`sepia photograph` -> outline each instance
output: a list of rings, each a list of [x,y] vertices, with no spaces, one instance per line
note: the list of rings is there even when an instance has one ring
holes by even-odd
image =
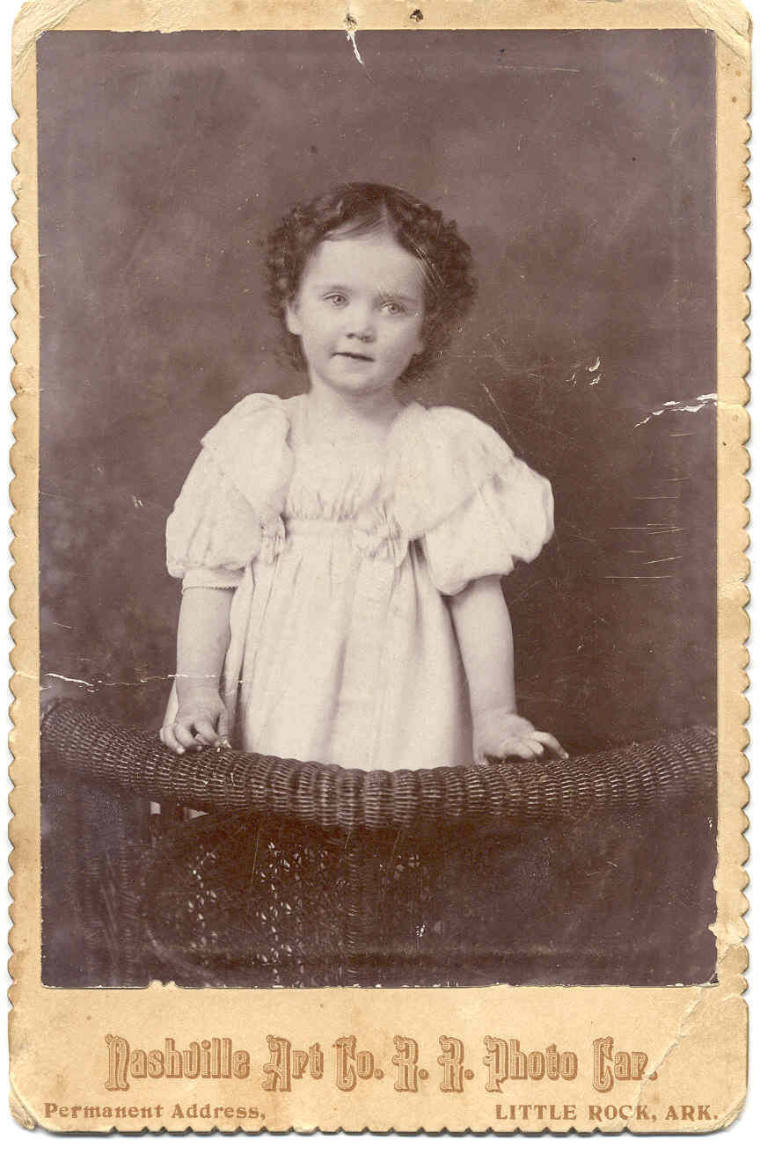
[[[737,0],[620,0],[617,4],[362,0],[336,11],[329,0],[294,1],[285,13],[260,0],[29,0],[13,23],[13,558],[10,1114],[22,1128],[75,1133],[700,1133],[733,1129],[747,1089],[747,749],[748,187],[751,20]]]
[[[155,980],[189,986],[687,985],[715,981],[717,761],[715,41],[708,30],[426,30],[422,14],[413,31],[45,32],[37,42],[40,287],[40,500],[42,811],[42,980],[49,987],[140,986]]]

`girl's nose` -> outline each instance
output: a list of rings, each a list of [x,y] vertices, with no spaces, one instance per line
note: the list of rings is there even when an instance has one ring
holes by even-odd
[[[368,341],[374,339],[374,324],[371,309],[356,306],[346,317],[346,335],[362,341]]]

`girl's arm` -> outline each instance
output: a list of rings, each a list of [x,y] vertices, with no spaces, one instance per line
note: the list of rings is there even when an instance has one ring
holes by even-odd
[[[176,684],[178,711],[173,723],[161,729],[161,740],[179,755],[186,750],[227,743],[228,738],[226,710],[220,694],[220,679],[230,635],[229,620],[233,589],[190,588],[183,593],[178,627]]]
[[[488,757],[501,758],[515,755],[528,759],[542,756],[546,747],[561,757],[568,756],[553,735],[535,729],[531,723],[516,714],[513,640],[510,616],[502,593],[500,579],[493,576],[476,579],[466,586],[462,592],[450,598],[451,611],[468,682],[474,734],[474,755],[477,762],[484,763]]]

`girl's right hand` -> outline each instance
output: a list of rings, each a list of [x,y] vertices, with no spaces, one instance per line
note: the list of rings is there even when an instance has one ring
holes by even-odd
[[[216,691],[194,694],[180,701],[178,711],[172,723],[163,726],[159,733],[160,740],[176,754],[182,754],[187,750],[197,750],[208,747],[229,748],[229,726],[227,710],[219,694]]]

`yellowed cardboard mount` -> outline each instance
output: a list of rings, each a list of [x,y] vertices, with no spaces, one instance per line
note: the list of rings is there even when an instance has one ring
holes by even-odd
[[[750,95],[750,22],[735,0],[487,0],[350,0],[295,0],[37,0],[19,11],[13,43],[16,122],[14,556],[13,910],[11,1110],[21,1126],[62,1132],[155,1131],[570,1131],[702,1132],[726,1127],[741,1111],[746,1085],[744,772],[747,437],[747,123]],[[527,921],[557,947],[535,906],[511,907],[513,953],[500,978],[474,979],[464,947],[461,983],[423,967],[420,980],[321,983],[293,978],[223,989],[161,964],[132,985],[109,966],[128,934],[125,898],[143,891],[138,869],[119,891],[115,861],[132,834],[108,806],[93,812],[73,772],[41,781],[41,708],[76,709],[117,701],[121,654],[152,631],[167,662],[173,592],[132,585],[162,551],[163,519],[204,429],[245,392],[290,389],[241,381],[242,366],[260,357],[259,222],[309,192],[311,163],[320,187],[353,178],[356,149],[374,180],[411,184],[448,209],[483,258],[480,312],[455,346],[454,368],[421,398],[471,408],[499,429],[503,417],[525,456],[541,456],[558,493],[557,526],[557,598],[572,564],[575,527],[602,517],[581,474],[562,491],[561,463],[585,437],[589,463],[651,434],[695,446],[706,487],[699,516],[687,502],[671,523],[658,490],[639,472],[646,525],[674,530],[649,569],[621,569],[624,547],[601,567],[607,607],[641,582],[623,576],[673,573],[678,632],[688,633],[691,613],[710,625],[689,659],[636,648],[648,610],[639,600],[615,661],[603,666],[604,626],[577,641],[599,646],[599,678],[610,680],[610,716],[625,718],[624,698],[649,678],[668,700],[707,662],[706,726],[717,733],[716,820],[694,829],[693,867],[717,849],[713,915],[697,928],[714,942],[715,973],[707,980],[604,980],[567,981],[578,967],[515,981],[514,957],[531,950]],[[698,604],[676,558],[702,513],[709,518],[718,579],[704,556],[708,594]],[[540,878],[528,818],[517,824],[525,853],[492,891],[504,897],[520,882],[550,904],[560,891]],[[573,679],[530,681],[530,659],[517,650],[533,713],[552,711],[551,696],[575,693]],[[133,667],[136,718],[149,712],[148,682],[173,673],[144,647]],[[530,626],[541,661],[573,628],[548,612]],[[499,391],[506,380],[532,380],[533,425]],[[583,721],[579,705],[565,723],[599,733],[601,754],[617,745],[601,710]],[[704,341],[703,384],[669,378]],[[647,854],[637,860],[608,901],[635,897]],[[689,178],[646,202],[659,174],[680,165]],[[685,291],[676,274],[695,253],[703,272]],[[419,917],[413,936],[421,957],[436,928]],[[369,882],[358,890],[363,917],[383,897]],[[556,124],[578,133],[561,174],[557,160],[569,146]],[[526,578],[514,606],[541,604]],[[611,184],[607,216],[585,212]],[[609,501],[615,474],[600,472],[599,502]],[[624,165],[618,143],[644,124]],[[690,725],[702,707],[691,691],[682,714]],[[198,369],[196,335],[205,326],[206,367]],[[472,845],[516,833],[507,821]],[[684,323],[664,339],[656,316]],[[636,921],[621,954],[641,949]],[[650,582],[652,614],[668,581]],[[590,331],[609,341],[595,364]],[[564,905],[600,900],[571,889]],[[258,68],[253,104],[239,97]],[[624,279],[633,266],[646,269],[638,287]],[[167,167],[155,151],[159,137],[174,159]],[[235,204],[223,197],[236,180],[243,190]],[[492,157],[509,148],[509,174]],[[704,119],[687,117],[687,92]],[[604,932],[605,904],[590,936]],[[606,815],[609,831],[629,820]],[[567,373],[550,375],[566,353]]]

